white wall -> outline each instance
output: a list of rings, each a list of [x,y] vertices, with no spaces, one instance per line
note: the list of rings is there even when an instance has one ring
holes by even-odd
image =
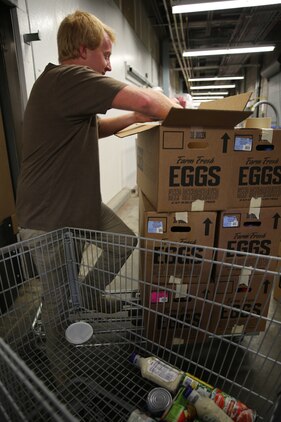
[[[57,55],[56,34],[60,21],[68,14],[77,9],[85,10],[94,14],[107,24],[113,28],[117,36],[117,40],[114,46],[111,60],[112,66],[111,76],[117,79],[131,83],[125,79],[125,61],[144,76],[146,72],[151,83],[158,86],[158,70],[155,62],[140,40],[139,40],[113,0],[19,0],[17,13],[21,35],[28,32],[39,32],[41,40],[34,42],[29,45],[22,43],[22,49],[24,64],[27,93],[29,94],[35,80],[42,72],[48,62],[57,63]],[[103,201],[106,203],[124,188],[133,188],[136,183],[136,158],[134,137],[127,138],[122,140],[114,136],[100,140],[101,184]],[[110,110],[107,115],[112,115],[123,112],[115,110]]]
[[[281,127],[281,72],[279,72],[279,73],[273,76],[269,79],[268,86],[268,100],[275,108],[278,114],[279,123],[279,127]],[[272,117],[272,125],[276,124],[276,115],[275,110],[268,106],[267,109],[267,115],[271,117]]]

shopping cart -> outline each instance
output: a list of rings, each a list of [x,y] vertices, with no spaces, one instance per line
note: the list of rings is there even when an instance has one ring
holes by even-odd
[[[136,352],[143,356],[155,356],[178,369],[188,373],[236,398],[257,411],[257,421],[270,421],[277,403],[281,372],[281,321],[280,304],[272,296],[274,281],[279,280],[281,259],[274,257],[139,237],[136,248],[130,236],[121,238],[116,234],[65,228],[36,238],[31,242],[23,241],[0,250],[1,278],[1,291],[6,285],[7,309],[0,317],[0,421],[127,421],[134,408],[146,411],[147,394],[156,384],[143,378],[139,370],[129,360],[131,353]],[[108,299],[113,313],[103,312],[97,303],[89,308],[80,302],[85,280],[94,266],[97,279],[112,280],[104,292],[99,291],[100,284],[86,285],[99,298]],[[65,330],[80,320],[92,326],[93,333],[90,338],[73,344],[66,339]],[[101,253],[111,253],[117,263],[121,247],[126,249],[127,260],[121,269],[99,267]],[[47,257],[54,245],[59,245],[59,252],[52,261],[52,271],[47,268],[43,275],[33,263],[35,254]],[[46,310],[46,296],[56,298],[58,294],[57,278],[60,279],[59,295],[64,292],[60,308]],[[48,281],[42,292],[42,278]],[[9,271],[15,262],[17,271]],[[81,262],[77,252],[83,250]]]

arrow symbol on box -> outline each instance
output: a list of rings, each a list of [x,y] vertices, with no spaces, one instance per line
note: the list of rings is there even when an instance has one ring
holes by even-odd
[[[208,236],[210,232],[210,226],[212,223],[212,221],[208,218],[203,222],[205,225],[205,236]]]
[[[279,222],[278,220],[280,219],[280,215],[277,213],[273,216],[274,222],[273,228],[276,229],[278,228],[278,222]]]
[[[222,152],[225,153],[227,153],[228,141],[230,138],[228,134],[226,132],[222,137],[221,139],[223,140],[223,148]]]

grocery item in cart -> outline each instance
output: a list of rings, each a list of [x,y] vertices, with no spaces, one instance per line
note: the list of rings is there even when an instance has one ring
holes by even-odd
[[[185,398],[195,407],[199,419],[203,422],[232,422],[232,419],[208,397],[201,395],[195,390],[192,389],[192,387],[188,386],[184,393]]]
[[[192,422],[197,420],[195,419],[197,414],[195,408],[191,405],[187,408],[184,406],[178,403],[174,403],[166,414],[159,420],[162,422]]]
[[[205,395],[209,397],[211,394],[214,388],[214,387],[206,383],[194,376],[188,373],[186,373],[183,381],[183,385],[187,387],[187,386],[191,386],[193,390],[194,389],[197,390],[201,395]]]
[[[182,385],[190,386],[197,391],[202,395],[209,397],[235,422],[254,422],[256,418],[256,411],[247,407],[244,403],[227,394],[221,390],[210,385],[197,378],[191,374],[187,373]]]
[[[144,413],[142,413],[139,409],[135,409],[131,414],[128,419],[127,422],[154,422],[156,421],[149,416]]]
[[[211,399],[231,417],[234,422],[254,422],[256,418],[256,413],[254,410],[250,409],[243,403],[228,395],[219,389],[215,388],[211,394]]]
[[[78,345],[82,344],[86,342],[91,338],[93,334],[93,330],[92,326],[88,323],[83,321],[78,321],[68,326],[68,327],[65,332],[65,336],[68,342],[72,343],[73,344]]]
[[[187,403],[187,401],[183,394],[185,391],[185,387],[181,387],[178,392],[174,400],[172,405],[168,411],[163,414],[161,418],[161,422],[192,422],[196,420],[197,414],[195,407],[192,405]]]
[[[170,392],[166,389],[161,387],[159,387],[152,389],[148,394],[146,403],[147,405],[147,409],[152,416],[158,417],[162,415],[171,405],[172,403],[172,397]]]
[[[153,356],[147,357],[142,357],[138,354],[132,353],[129,359],[133,364],[140,368],[143,377],[154,382],[160,386],[168,389],[171,393],[176,393],[181,383],[184,376],[183,372],[171,366],[157,358]]]

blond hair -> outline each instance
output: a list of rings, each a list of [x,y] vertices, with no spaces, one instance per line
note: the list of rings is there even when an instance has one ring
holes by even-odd
[[[58,57],[59,62],[66,60],[78,58],[80,54],[79,51],[80,46],[83,46],[93,50],[100,46],[105,33],[107,33],[111,41],[115,42],[115,35],[112,29],[92,14],[78,10],[64,18],[59,27],[57,35]]]

